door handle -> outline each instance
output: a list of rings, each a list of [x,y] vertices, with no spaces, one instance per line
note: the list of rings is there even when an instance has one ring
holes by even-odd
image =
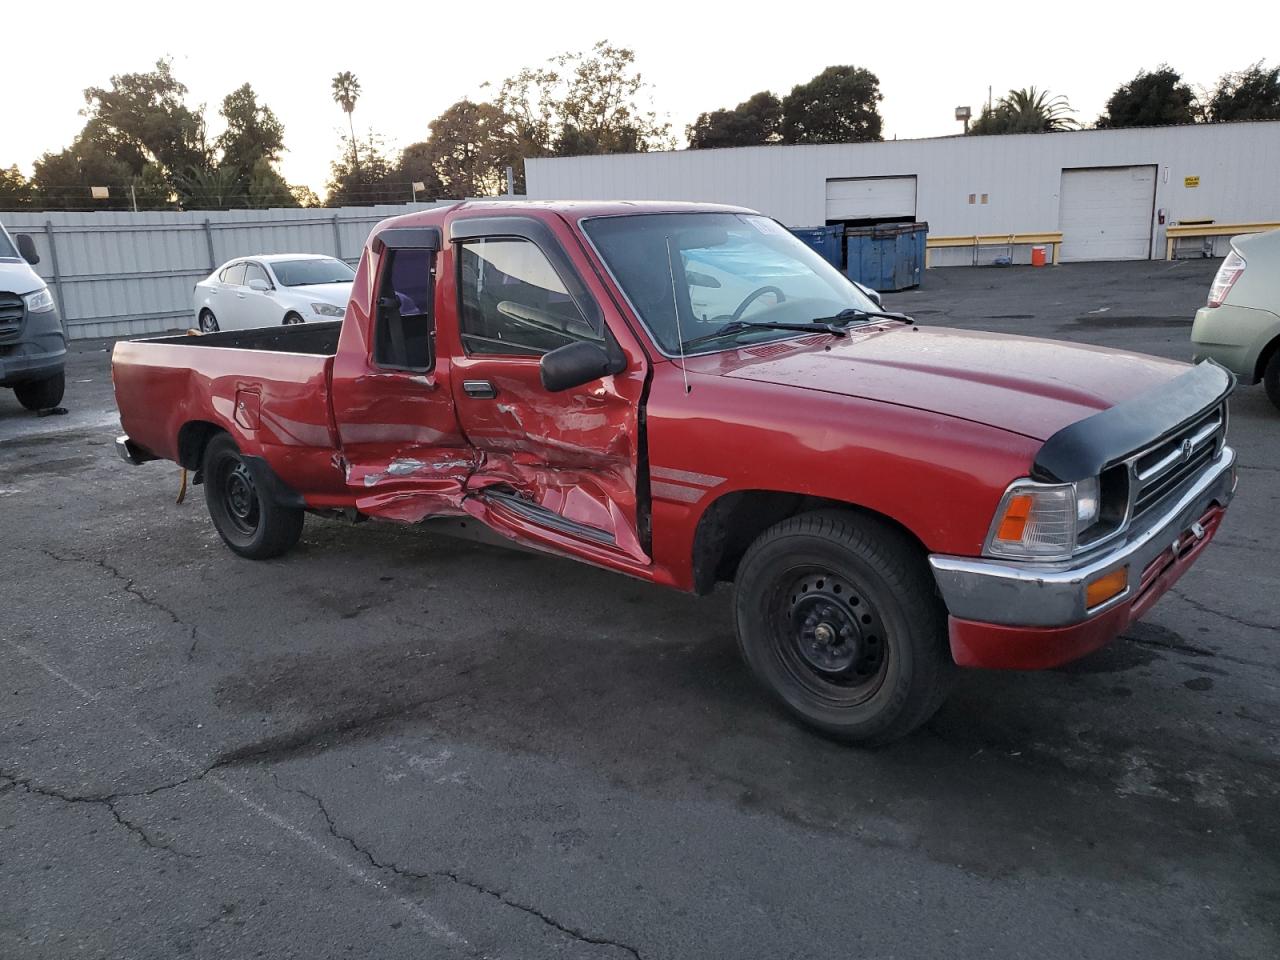
[[[497,391],[491,382],[484,380],[464,380],[462,385],[463,389],[467,396],[479,399],[491,399],[497,397]]]

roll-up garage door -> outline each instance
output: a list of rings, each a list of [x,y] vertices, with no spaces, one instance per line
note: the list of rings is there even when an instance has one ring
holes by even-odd
[[[1063,234],[1061,260],[1069,261],[1149,259],[1151,252],[1151,236],[1156,178],[1156,166],[1067,169],[1062,170],[1060,198],[1060,229]]]
[[[914,221],[916,216],[916,178],[912,176],[902,177],[833,179],[826,182],[826,221],[873,220],[900,220],[906,222]]]

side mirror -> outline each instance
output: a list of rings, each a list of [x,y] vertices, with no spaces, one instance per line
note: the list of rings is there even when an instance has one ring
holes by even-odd
[[[271,288],[268,282],[260,278],[256,278],[248,281],[248,289],[258,292],[268,292]]]
[[[543,355],[540,362],[540,377],[544,388],[550,392],[558,392],[588,383],[625,370],[625,360],[619,352],[619,357],[611,357],[604,347],[596,343],[577,341],[558,348]]]
[[[24,260],[34,266],[40,262],[40,258],[38,254],[32,236],[25,234],[17,234],[15,238],[19,252]]]

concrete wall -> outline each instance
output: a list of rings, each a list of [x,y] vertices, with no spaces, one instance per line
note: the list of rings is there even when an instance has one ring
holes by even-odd
[[[1156,207],[1166,210],[1166,222],[1206,218],[1221,222],[1280,221],[1280,121],[1274,121],[1028,135],[957,137],[819,146],[777,146],[532,160],[527,163],[528,199],[660,199],[723,202],[753,207],[793,227],[823,225],[828,178],[917,176],[917,219],[927,221],[936,236],[1059,230],[1059,193],[1063,168],[1140,165],[1157,165]],[[1152,248],[1157,258],[1164,255],[1164,228],[1152,222]],[[946,264],[948,255],[968,261],[968,251],[935,251],[935,263]],[[970,193],[989,197],[987,205],[967,203]],[[1187,176],[1199,176],[1199,187],[1185,187]]]
[[[192,287],[221,263],[238,256],[275,253],[314,253],[332,255],[355,265],[371,228],[382,219],[437,205],[429,203],[324,209],[286,209],[172,212],[58,212],[4,213],[0,217],[11,234],[26,233],[33,237],[42,261],[35,268],[54,292],[72,338],[138,335],[186,327],[192,325]]]

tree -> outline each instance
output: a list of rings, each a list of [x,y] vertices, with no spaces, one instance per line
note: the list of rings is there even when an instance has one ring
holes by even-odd
[[[276,170],[268,158],[262,157],[255,162],[248,179],[246,193],[248,206],[255,208],[279,207],[292,208],[300,206],[290,186]]]
[[[190,209],[223,209],[247,206],[238,171],[230,166],[224,165],[212,167],[191,167],[185,172],[177,176],[177,185],[186,207]]]
[[[81,136],[103,147],[118,160],[128,166],[132,175],[140,175],[147,162],[155,162],[170,176],[192,168],[208,168],[211,163],[211,152],[206,143],[202,108],[192,110],[185,105],[186,87],[174,77],[170,60],[160,59],[152,72],[123,74],[110,77],[110,87],[89,87],[84,92],[87,122]]]
[[[696,149],[760,145],[778,142],[781,138],[782,118],[782,105],[778,98],[769,91],[762,91],[731,109],[722,109],[700,114],[694,123],[685,129],[690,149]]]
[[[303,185],[291,185],[290,191],[295,201],[296,207],[311,208],[319,208],[325,206],[317,195],[310,187]]]
[[[419,200],[444,198],[449,196],[436,170],[437,150],[435,145],[427,140],[408,145],[402,151],[395,167],[394,176],[396,180],[405,182],[407,191],[406,196],[410,198],[415,194],[411,187],[414,182],[423,182],[423,189],[417,192]]]
[[[331,83],[332,97],[347,115],[349,123],[351,155],[354,169],[358,169],[359,165],[358,147],[353,124],[353,112],[361,91],[359,81],[351,71],[342,71],[334,76]]]
[[[443,196],[461,198],[497,194],[505,186],[505,167],[514,160],[516,140],[510,129],[510,118],[493,103],[475,103],[464,98],[448,108],[430,124],[431,135],[428,144],[434,170],[443,188]]]
[[[669,124],[638,102],[649,86],[635,67],[634,51],[599,40],[589,52],[567,53],[551,58],[544,67],[526,67],[504,82],[494,105],[508,118],[508,133],[515,144],[515,154],[518,158],[635,152],[674,147]]]
[[[1190,86],[1183,82],[1179,73],[1164,63],[1153,72],[1140,71],[1133,79],[1117,88],[1107,103],[1106,112],[1099,117],[1096,126],[1100,128],[1113,128],[1183,124],[1194,122],[1196,115],[1195,96]]]
[[[782,138],[784,143],[837,143],[882,140],[882,121],[877,105],[882,99],[877,76],[864,68],[849,66],[830,66],[806,83],[796,85],[782,102]]]
[[[284,145],[284,127],[268,106],[258,104],[256,95],[251,86],[246,82],[224,98],[219,112],[226,124],[225,131],[216,138],[215,145],[221,153],[219,167],[230,167],[246,190],[260,163],[265,161],[268,166],[278,161]]]
[[[1260,61],[1242,71],[1224,75],[1207,99],[1206,117],[1212,122],[1280,119],[1280,66],[1269,69]]]
[[[89,138],[83,130],[69,147],[56,153],[47,152],[36,160],[31,181],[41,206],[47,209],[79,210],[88,208],[109,210],[130,208],[128,188],[135,174],[128,163],[117,158],[110,148]],[[92,186],[107,186],[111,193],[107,200],[91,200]]]
[[[970,135],[1057,132],[1067,130],[1078,129],[1080,125],[1071,115],[1074,111],[1064,96],[1051,96],[1048,91],[1040,91],[1034,86],[1025,89],[1011,90],[991,107],[984,107],[980,116],[970,127]]]
[[[16,164],[6,169],[0,169],[0,211],[9,211],[21,209],[29,205],[34,193],[32,186],[21,173]]]
[[[327,185],[327,205],[334,206],[405,202],[408,197],[408,184],[395,181],[393,166],[387,157],[381,139],[371,132],[361,144],[350,144],[339,160],[332,161],[330,179]],[[363,155],[363,159],[357,166],[356,159],[358,149]]]

